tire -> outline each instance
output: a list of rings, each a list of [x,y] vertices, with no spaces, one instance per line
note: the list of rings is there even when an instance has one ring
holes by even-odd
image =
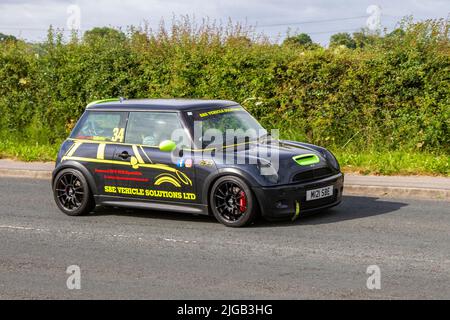
[[[229,227],[243,227],[249,225],[255,219],[257,206],[255,197],[245,181],[240,178],[233,176],[226,176],[219,178],[213,185],[209,197],[209,202],[213,213],[216,219],[223,224]]]
[[[95,202],[87,181],[83,174],[78,170],[69,168],[71,169],[64,169],[58,173],[55,179],[54,178],[53,189],[54,199],[59,209],[68,216],[80,216],[89,214],[95,207]]]

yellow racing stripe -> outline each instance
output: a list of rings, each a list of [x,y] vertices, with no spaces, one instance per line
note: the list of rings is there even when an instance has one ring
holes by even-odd
[[[105,152],[106,144],[102,143],[100,144],[99,144],[97,152],[97,159],[104,160],[104,154]]]
[[[249,144],[257,143],[256,139],[255,141],[252,141],[234,144],[227,145],[220,147],[214,147],[203,149],[182,148],[186,151],[199,152],[203,152],[216,150],[221,149],[225,149],[238,146]],[[98,143],[96,144],[101,143],[119,145],[124,145],[129,146],[132,144],[126,143],[115,142],[107,141],[99,141],[87,140],[70,138],[67,140],[84,143],[94,143],[92,144]],[[149,148],[158,149],[159,149],[159,146],[155,146],[147,145],[136,144],[136,146]]]
[[[134,154],[138,161],[138,163],[143,164],[144,162],[140,154],[137,146],[136,145],[132,145],[132,147]]]
[[[72,157],[75,152],[82,144],[82,142],[75,142],[69,150],[67,154],[65,155],[68,157]]]

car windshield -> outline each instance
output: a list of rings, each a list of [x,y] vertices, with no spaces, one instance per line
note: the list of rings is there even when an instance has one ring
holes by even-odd
[[[210,146],[223,145],[248,141],[253,141],[258,139],[263,136],[267,135],[267,131],[261,126],[255,118],[248,113],[245,109],[240,106],[233,106],[235,107],[222,108],[205,111],[194,112],[193,116],[195,121],[194,125],[202,130],[196,129],[194,131],[203,133],[198,137],[194,138],[201,143],[203,148]]]

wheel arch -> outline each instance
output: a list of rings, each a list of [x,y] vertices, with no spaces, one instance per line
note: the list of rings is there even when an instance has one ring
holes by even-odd
[[[71,161],[67,161],[63,163],[62,163],[56,167],[52,174],[52,187],[53,189],[54,181],[55,179],[59,172],[60,172],[65,169],[75,169],[81,172],[87,181],[92,194],[97,196],[97,187],[94,178],[88,169],[80,163],[79,162]]]
[[[202,191],[202,197],[204,204],[206,204],[208,208],[208,214],[212,215],[210,204],[210,195],[213,186],[216,181],[222,177],[227,176],[232,176],[237,177],[243,180],[248,186],[252,192],[254,197],[256,201],[257,206],[260,207],[260,201],[255,194],[252,189],[253,186],[258,185],[257,181],[248,173],[242,170],[234,168],[224,168],[220,169],[212,175],[209,176],[205,181],[204,187]]]

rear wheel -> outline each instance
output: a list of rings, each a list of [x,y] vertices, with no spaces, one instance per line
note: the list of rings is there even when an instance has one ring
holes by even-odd
[[[210,195],[210,203],[212,211],[217,220],[223,224],[230,227],[242,227],[251,223],[256,215],[256,205],[254,196],[245,181],[237,177],[231,176],[225,176],[217,180],[212,187]]]
[[[87,181],[82,173],[75,169],[63,169],[56,177],[53,186],[54,198],[57,205],[62,212],[70,216],[75,216],[86,215],[94,209],[95,203]]]

